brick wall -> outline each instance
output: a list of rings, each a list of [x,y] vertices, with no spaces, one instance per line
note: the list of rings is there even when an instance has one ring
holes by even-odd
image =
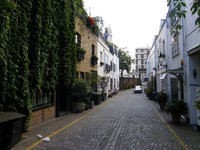
[[[51,119],[55,118],[55,106],[51,106],[53,107],[50,107],[42,109],[32,112],[30,123],[29,125],[31,126],[36,125]]]
[[[92,71],[97,71],[97,65],[93,66],[91,64],[92,49],[92,45],[94,45],[95,49],[95,55],[97,55],[97,45],[98,37],[94,34],[92,32],[83,22],[82,20],[77,17],[76,18],[76,29],[75,29],[81,36],[81,47],[86,50],[85,57],[82,61],[81,59],[77,64],[77,71],[80,72],[86,72],[90,73]]]

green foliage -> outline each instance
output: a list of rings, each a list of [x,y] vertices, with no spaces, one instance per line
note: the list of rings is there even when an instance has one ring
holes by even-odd
[[[167,103],[167,104],[164,109],[166,112],[171,113],[177,113],[182,115],[183,114],[187,113],[187,104],[182,100],[174,100],[171,102]]]
[[[177,17],[178,19],[185,18],[186,16],[187,11],[186,11],[183,9],[187,7],[186,3],[182,0],[167,0],[167,4],[168,6],[173,5],[173,9],[171,11],[169,16],[171,17],[169,18]],[[195,25],[199,28],[200,28],[200,1],[198,0],[194,0],[192,3],[192,5],[190,9],[190,10],[192,14],[192,15],[197,14],[198,17],[197,18],[195,21]],[[178,24],[175,24],[175,28],[177,31],[178,34],[182,28],[182,24],[181,26],[180,23],[176,23]]]
[[[79,10],[83,9],[82,0],[65,0],[61,1],[55,0],[18,0],[14,1],[2,0],[0,2],[0,82],[0,105],[2,105],[4,111],[16,111],[25,114],[28,121],[32,110],[32,100],[36,98],[36,93],[40,93],[41,90],[45,90],[49,94],[55,91],[57,85],[62,81],[67,86],[72,85],[76,74],[76,59],[74,56],[76,55],[75,38],[75,16],[78,11]]]
[[[85,49],[80,47],[81,46],[77,46],[77,53],[86,53],[86,50]]]
[[[167,94],[162,91],[160,92],[159,92],[157,96],[156,95],[155,100],[159,103],[166,103],[167,101]]]
[[[151,96],[153,92],[153,82],[151,81],[149,81],[147,85],[147,89],[145,89],[145,94],[146,92],[147,97]]]
[[[103,17],[97,16],[95,17],[94,18],[96,23],[99,29],[102,31],[103,25],[104,27],[104,22],[102,18]]]
[[[124,49],[122,48],[118,50],[120,51],[118,52],[119,56],[119,67],[123,73],[124,69],[125,70],[129,73],[131,69],[131,65],[134,61],[129,54],[129,52],[128,51],[124,51]]]
[[[195,106],[198,111],[200,111],[200,91],[199,89],[197,96],[197,98],[195,102]]]
[[[80,78],[79,79],[75,79],[73,86],[73,95],[75,95],[81,98],[85,97],[86,96],[87,96],[90,91],[90,89],[89,82],[84,80],[85,79]]]
[[[92,55],[91,58],[92,60],[96,60],[97,62],[98,58],[96,55]]]

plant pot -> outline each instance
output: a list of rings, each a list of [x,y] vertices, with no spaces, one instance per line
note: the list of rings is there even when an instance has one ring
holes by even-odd
[[[159,105],[161,110],[163,110],[166,104],[166,102],[160,102]]]
[[[181,114],[179,113],[171,113],[172,118],[173,122],[173,123],[178,124],[180,124]]]
[[[102,96],[102,101],[105,101],[106,99],[106,93],[104,93],[100,96]]]
[[[94,105],[99,105],[101,102],[101,95],[102,94],[93,92],[91,96],[91,100],[94,101]]]

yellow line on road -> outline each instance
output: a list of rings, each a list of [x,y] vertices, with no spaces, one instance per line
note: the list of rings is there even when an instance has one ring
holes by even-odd
[[[105,105],[108,101],[107,99],[107,101],[100,105],[96,108],[86,114],[74,121],[69,124],[68,124],[62,128],[61,128],[54,132],[46,136],[47,137],[52,137],[66,129],[75,124],[81,120],[85,117],[92,113],[93,112],[97,110],[101,107]],[[39,140],[34,143],[25,149],[26,150],[30,150],[37,146],[44,141],[41,140],[43,139]]]
[[[157,110],[153,105],[151,102],[150,103],[157,114],[164,124],[165,124],[167,128],[173,135],[179,143],[183,148],[183,150],[189,150],[188,146],[183,142],[183,141],[177,134],[167,123]]]

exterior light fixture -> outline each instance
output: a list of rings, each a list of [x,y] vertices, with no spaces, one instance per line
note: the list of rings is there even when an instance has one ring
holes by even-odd
[[[193,75],[194,79],[196,79],[197,73],[196,69],[193,70]]]

